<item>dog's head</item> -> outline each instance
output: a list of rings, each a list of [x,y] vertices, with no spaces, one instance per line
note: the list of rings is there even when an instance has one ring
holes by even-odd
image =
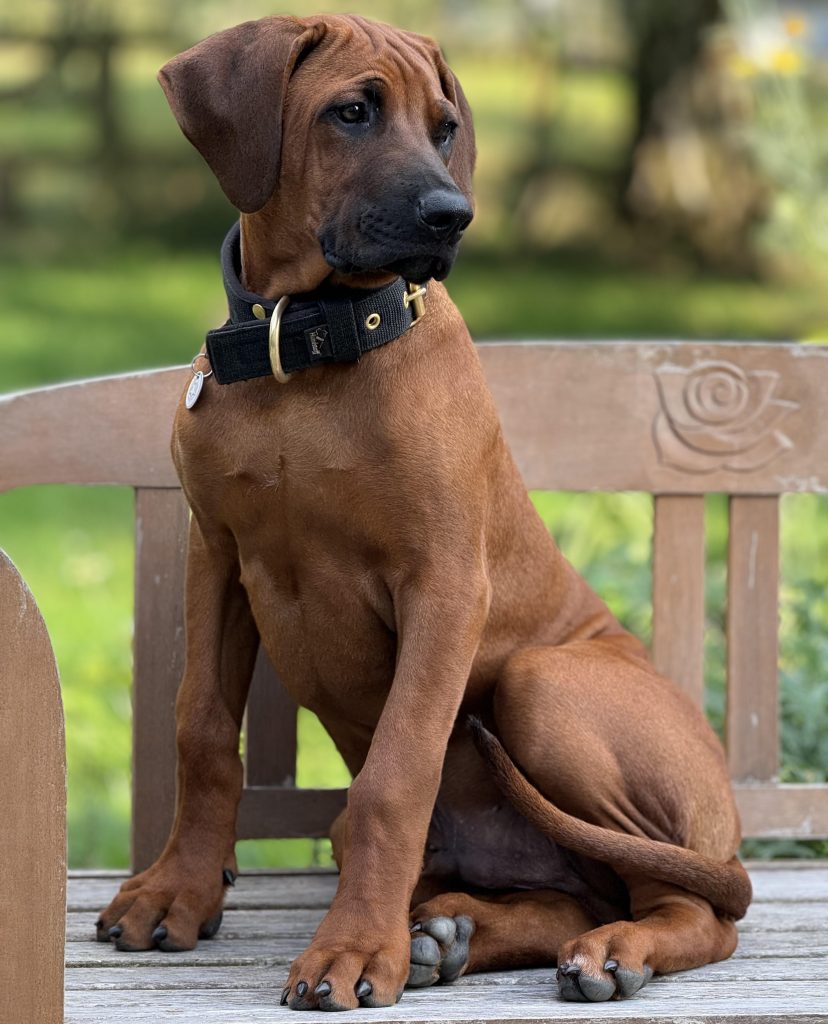
[[[433,40],[358,17],[325,16],[309,19],[274,17],[248,22],[210,37],[166,64],[158,76],[180,126],[211,167],[229,200],[244,214],[274,213],[299,247],[314,246],[316,257],[341,275],[369,275],[388,271],[414,281],[445,277],[453,263],[461,236],[473,216],[471,189],[475,147],[470,110],[459,84]]]

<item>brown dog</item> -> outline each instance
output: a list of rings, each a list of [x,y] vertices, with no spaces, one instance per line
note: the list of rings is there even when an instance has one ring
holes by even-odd
[[[270,374],[225,386],[209,379],[196,408],[178,408],[172,451],[193,512],[187,586],[187,664],[178,702],[178,809],[172,835],[158,863],[126,884],[99,921],[99,937],[126,949],[189,949],[217,927],[227,875],[235,870],[235,819],[242,781],[238,736],[259,635],[291,694],[320,717],[354,776],[346,810],[332,831],[341,877],[335,900],[307,950],[292,966],[282,1000],[295,1009],[382,1006],[398,1001],[404,984],[425,985],[473,971],[557,962],[560,993],[566,999],[601,1000],[633,994],[653,975],[725,959],[737,945],[735,925],[751,898],[748,879],[736,858],[740,828],[719,743],[701,713],[669,682],[560,554],[534,510],[506,446],[468,331],[441,284],[429,284],[424,315],[393,341],[350,361],[324,357],[325,331],[305,330],[312,366],[282,385]],[[307,309],[356,309],[354,297],[394,296],[399,278],[416,282],[446,276],[468,220],[474,147],[470,114],[461,89],[432,41],[358,18],[269,18],[219,33],[167,64],[160,77],[177,119],[241,212],[241,301],[307,294]],[[274,373],[287,373],[277,335]],[[239,334],[257,329],[249,312]]]

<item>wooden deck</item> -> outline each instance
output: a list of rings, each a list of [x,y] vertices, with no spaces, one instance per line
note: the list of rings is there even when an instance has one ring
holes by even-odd
[[[470,976],[448,986],[407,992],[397,1008],[355,1011],[346,1017],[349,1022],[518,1021],[667,1021],[691,1024],[755,1021],[828,1022],[828,863],[784,863],[751,866],[756,900],[742,926],[740,946],[732,960],[685,974],[659,977],[631,1001],[586,1005],[561,1002],[557,997],[552,967],[529,971]],[[289,1021],[291,1012],[277,1003],[290,960],[303,949],[321,918],[335,888],[335,876],[329,873],[295,874],[258,873],[242,876],[229,896],[222,929],[215,939],[201,943],[194,952],[170,955],[159,952],[125,954],[93,940],[96,913],[109,901],[123,876],[111,873],[72,873],[69,883],[66,971],[66,1023],[71,1024],[177,1021],[187,1024],[266,1024]],[[304,1024],[331,1023],[329,1014],[306,1013],[294,1019]]]

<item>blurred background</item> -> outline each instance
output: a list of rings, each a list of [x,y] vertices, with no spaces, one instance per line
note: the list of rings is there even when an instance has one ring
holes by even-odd
[[[692,0],[368,0],[328,3],[326,10],[354,10],[439,38],[475,113],[479,149],[478,212],[448,286],[477,338],[641,337],[828,341],[828,193],[828,4],[812,0]],[[313,14],[322,0],[288,2],[275,9],[261,0],[29,0],[0,10],[0,392],[80,377],[190,361],[208,328],[224,318],[217,250],[234,212],[175,124],[154,76],[160,64],[205,35],[249,18],[275,13]],[[44,612],[59,660],[67,718],[71,866],[122,866],[128,861],[133,524],[131,491],[40,488],[0,495],[0,542],[20,568]],[[822,781],[828,772],[828,499],[797,495],[783,500],[781,677],[783,714],[783,781]],[[646,495],[535,495],[536,503],[565,552],[631,629],[650,638],[651,501]],[[708,710],[718,728],[722,724],[726,510],[723,500],[708,498]],[[299,785],[346,785],[347,773],[312,716],[301,714]],[[326,842],[242,843],[242,865],[328,863]],[[828,843],[752,843],[747,854],[826,856]]]

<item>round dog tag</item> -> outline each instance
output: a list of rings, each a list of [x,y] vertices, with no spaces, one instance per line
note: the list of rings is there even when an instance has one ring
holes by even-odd
[[[185,405],[187,409],[192,409],[196,403],[201,393],[205,376],[203,372],[199,370],[194,372],[194,375],[186,392]]]

